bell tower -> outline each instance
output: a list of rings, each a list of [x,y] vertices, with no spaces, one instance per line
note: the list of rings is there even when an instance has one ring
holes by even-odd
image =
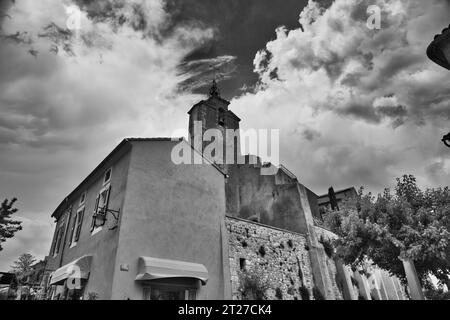
[[[220,91],[214,78],[210,88],[208,98],[199,102],[192,107],[189,112],[189,137],[191,144],[208,157],[209,153],[206,148],[214,142],[218,134],[223,138],[222,142],[220,142],[223,147],[223,152],[221,157],[217,153],[217,158],[211,159],[223,170],[228,173],[227,152],[234,151],[234,164],[240,151],[239,130],[239,124],[240,120],[232,111],[228,109],[230,102],[220,96]],[[231,131],[226,129],[233,129],[235,134],[229,142],[229,135]]]

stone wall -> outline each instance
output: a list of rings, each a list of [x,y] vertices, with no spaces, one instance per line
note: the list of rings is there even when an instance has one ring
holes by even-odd
[[[239,290],[241,270],[252,270],[256,267],[263,273],[270,285],[267,294],[267,299],[302,300],[299,288],[303,286],[308,289],[311,300],[312,298],[312,290],[314,286],[306,236],[301,234],[278,229],[238,218],[226,217],[226,228],[228,232],[229,244],[229,252],[232,294],[233,299],[242,299],[242,295]]]
[[[227,192],[226,196],[227,206],[227,215],[253,221],[303,234],[307,233],[307,224],[305,214],[305,209],[301,202],[298,189],[298,181],[294,178],[288,176],[284,171],[280,170],[274,175],[265,175],[261,173],[261,165],[246,164],[242,165],[229,166],[230,177],[227,180]]]
[[[345,285],[341,282],[345,280],[338,274],[336,262],[333,258],[325,254],[324,257],[328,271],[328,275],[330,280],[331,286],[334,296],[336,300],[340,300],[344,299],[343,294],[343,285]],[[320,243],[324,240],[330,242],[338,238],[336,234],[322,227],[315,226],[314,230]]]

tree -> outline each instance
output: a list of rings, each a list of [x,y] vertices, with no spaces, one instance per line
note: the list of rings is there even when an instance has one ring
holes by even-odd
[[[342,206],[340,211],[328,211],[325,216],[325,225],[341,237],[335,241],[336,255],[352,267],[363,266],[365,261],[370,260],[381,268],[397,276],[406,284],[406,280],[403,265],[399,257],[413,259],[421,283],[426,288],[430,287],[429,274],[433,274],[439,279],[441,284],[450,284],[448,276],[450,272],[450,191],[449,187],[422,190],[417,186],[415,176],[405,174],[402,178],[398,178],[394,195],[387,189],[376,197],[370,193],[364,194],[362,187],[357,197],[348,201]]]
[[[443,292],[445,291],[441,288],[435,288],[437,289],[432,288],[430,289],[425,290],[424,294],[427,299],[430,300],[450,300],[450,291]]]
[[[17,212],[17,208],[14,208],[14,203],[18,200],[14,197],[10,202],[6,199],[1,203],[0,212],[0,252],[3,249],[1,245],[4,242],[9,238],[12,238],[17,231],[22,230],[21,221],[15,221],[11,219],[11,215]]]
[[[33,255],[27,253],[23,253],[25,254],[20,255],[18,259],[14,263],[11,267],[12,268],[12,272],[15,273],[20,282],[21,281],[22,281],[24,277],[25,277],[33,270],[32,266],[35,262],[36,260],[33,256]]]

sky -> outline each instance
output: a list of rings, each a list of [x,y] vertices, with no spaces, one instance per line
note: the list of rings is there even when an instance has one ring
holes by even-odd
[[[51,214],[57,206],[124,137],[171,137],[176,130],[187,130],[188,111],[193,104],[204,98],[215,72],[223,97],[231,101],[230,109],[242,119],[241,128],[280,129],[280,161],[299,178],[300,182],[318,194],[324,194],[331,185],[336,189],[361,186],[376,193],[393,186],[396,177],[406,173],[415,175],[421,188],[445,186],[450,180],[450,151],[439,139],[450,130],[450,73],[429,60],[425,53],[428,43],[449,24],[450,0],[390,0],[280,1],[258,0],[99,0],[0,0],[0,198],[17,197],[17,218],[23,221],[23,230],[3,244],[4,249],[0,253],[0,271],[5,271],[20,254],[26,252],[42,258],[48,253],[54,228]],[[369,5],[377,5],[381,11],[380,29],[371,29],[366,26]],[[79,19],[73,20],[75,12],[80,12]]]

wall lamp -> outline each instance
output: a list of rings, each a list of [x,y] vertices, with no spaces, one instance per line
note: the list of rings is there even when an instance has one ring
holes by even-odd
[[[445,135],[444,135],[442,139],[442,141],[446,146],[450,148],[450,133],[449,133]]]

